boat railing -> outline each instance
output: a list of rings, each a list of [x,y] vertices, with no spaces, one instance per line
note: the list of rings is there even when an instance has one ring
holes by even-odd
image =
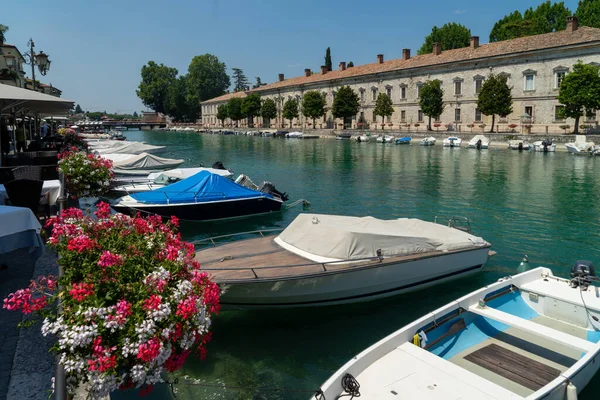
[[[436,215],[434,218],[434,223],[440,224],[466,232],[470,234],[472,233],[470,222],[468,218],[461,216],[456,216],[448,217],[444,215]]]
[[[271,229],[267,229],[251,231],[243,232],[236,233],[211,237],[209,238],[201,239],[191,242],[195,246],[202,246],[203,243],[210,243],[214,247],[218,246],[217,240],[231,238],[239,236],[248,235],[259,235],[262,237],[268,236],[275,232],[281,232],[284,228],[273,228]]]

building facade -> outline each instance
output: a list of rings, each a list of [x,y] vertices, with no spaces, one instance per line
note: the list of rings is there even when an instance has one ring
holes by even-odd
[[[25,86],[25,72],[23,68],[24,62],[24,58],[20,52],[15,46],[8,44],[2,44],[0,47],[0,84],[5,84],[22,88]]]
[[[512,90],[513,113],[496,119],[500,130],[507,131],[513,125],[539,131],[558,132],[560,127],[574,121],[560,119],[560,105],[557,98],[561,81],[577,62],[600,64],[600,29],[578,26],[577,17],[569,17],[566,30],[557,32],[480,45],[478,37],[472,37],[469,47],[445,51],[436,43],[432,53],[411,57],[410,49],[403,49],[401,58],[388,61],[380,53],[375,63],[347,68],[345,63],[340,63],[339,70],[329,71],[322,66],[320,73],[312,73],[308,68],[303,76],[287,79],[281,73],[277,82],[252,90],[261,94],[262,99],[272,98],[278,107],[278,115],[275,121],[257,121],[262,126],[289,127],[290,123],[282,118],[281,111],[286,100],[296,98],[301,101],[303,94],[310,90],[320,91],[327,99],[327,114],[314,124],[320,129],[353,128],[412,130],[427,123],[427,118],[419,108],[420,87],[426,81],[437,79],[441,81],[444,92],[444,110],[439,120],[440,125],[453,125],[458,131],[480,130],[491,123],[491,116],[485,116],[477,108],[477,95],[484,81],[491,73],[505,75]],[[345,121],[333,118],[330,108],[340,86],[350,86],[360,97],[360,108],[357,115]],[[202,123],[208,127],[219,127],[222,123],[216,119],[217,108],[236,94],[228,94],[202,103]],[[378,93],[386,93],[392,100],[395,113],[384,121],[372,114]],[[292,121],[292,127],[312,128],[312,120],[304,117],[300,111],[300,117]],[[596,124],[596,115],[582,119],[584,124]],[[231,121],[225,121],[225,125],[231,125]]]

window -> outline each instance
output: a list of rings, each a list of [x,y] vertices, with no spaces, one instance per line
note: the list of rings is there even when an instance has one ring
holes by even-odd
[[[533,118],[533,107],[531,106],[527,106],[524,108],[525,114],[529,117],[524,117],[530,120]]]
[[[527,91],[531,91],[535,90],[535,82],[534,84],[535,75],[533,74],[526,74],[524,77],[525,81],[524,86],[524,90]]]
[[[475,122],[481,122],[482,120],[482,114],[480,110],[476,108],[475,111]]]
[[[566,75],[566,72],[564,71],[557,71],[555,74],[555,87],[556,89],[560,88],[562,81]]]
[[[376,101],[377,97],[377,90],[376,88],[372,88],[372,101]]]
[[[556,107],[555,105],[555,115],[554,117],[555,121],[564,121],[565,117],[564,114],[565,106],[561,105],[557,105]]]
[[[392,96],[392,87],[388,86],[387,88],[386,86],[386,93],[387,95],[391,100]]]
[[[361,90],[360,91],[360,101],[363,102],[364,102],[365,98],[365,90],[363,89]]]
[[[456,110],[455,108],[455,122],[461,122],[461,110],[457,108]]]
[[[434,118],[434,122],[441,122],[441,116],[438,116]]]
[[[400,118],[401,122],[406,122],[406,112],[405,110],[401,110],[400,114]]]
[[[461,96],[462,94],[462,80],[455,80],[454,83],[454,92],[455,96]]]
[[[481,91],[481,90],[483,83],[483,79],[477,79],[473,82],[475,82],[474,87],[475,85],[475,94],[479,94]]]
[[[420,97],[421,88],[423,84],[421,83],[417,83],[417,98],[421,98]]]
[[[590,110],[592,111],[587,112],[585,116],[585,120],[588,122],[595,122],[596,120],[596,111],[594,110]]]
[[[387,122],[390,123],[392,122],[391,117],[392,116],[387,116]]]
[[[400,89],[401,95],[401,99],[406,99],[406,86],[402,86]]]
[[[418,110],[418,119],[417,117],[418,122],[423,122],[423,112],[422,110]]]

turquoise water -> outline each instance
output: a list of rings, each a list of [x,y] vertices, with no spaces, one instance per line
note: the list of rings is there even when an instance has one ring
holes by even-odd
[[[432,221],[435,215],[461,215],[470,218],[474,233],[489,241],[498,254],[489,261],[483,271],[460,281],[436,286],[428,290],[368,303],[343,306],[279,311],[224,312],[214,320],[213,339],[208,348],[208,360],[189,359],[183,372],[209,385],[221,383],[230,386],[242,386],[242,390],[178,384],[177,399],[308,399],[311,393],[274,391],[270,388],[315,389],[345,362],[371,344],[425,313],[485,284],[514,273],[523,255],[529,255],[531,266],[549,266],[558,275],[567,276],[571,265],[576,259],[589,259],[600,267],[600,204],[600,158],[574,157],[566,153],[542,154],[493,149],[481,151],[435,147],[401,146],[329,140],[290,140],[188,133],[130,131],[124,134],[130,140],[143,140],[150,144],[169,146],[159,156],[186,159],[184,166],[209,166],[218,159],[236,173],[246,173],[256,183],[270,179],[280,191],[286,191],[292,200],[303,197],[311,202],[310,212],[363,216],[370,215],[381,218],[414,217]],[[185,223],[181,232],[188,240],[255,229],[285,227],[303,208],[297,207],[274,216],[221,223]],[[580,398],[590,400],[600,388],[600,376],[596,376]],[[156,398],[168,396],[168,388],[158,388]]]

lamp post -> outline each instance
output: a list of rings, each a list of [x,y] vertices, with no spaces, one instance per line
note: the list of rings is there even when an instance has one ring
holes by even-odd
[[[34,50],[35,45],[31,37],[27,44],[30,50],[24,54],[25,62],[26,64],[31,65],[32,71],[32,85],[34,92],[36,88],[35,71],[35,66],[37,65],[40,73],[44,76],[46,75],[50,68],[51,62],[46,54],[42,51],[36,54]]]

